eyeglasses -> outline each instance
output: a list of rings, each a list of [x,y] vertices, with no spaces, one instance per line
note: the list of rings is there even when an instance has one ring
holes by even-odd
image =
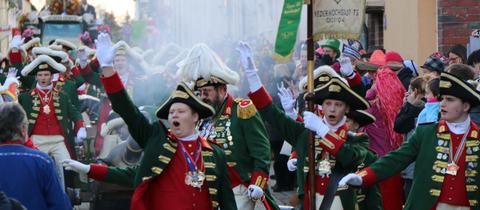
[[[457,61],[458,59],[462,59],[461,58],[457,56],[455,57],[449,57],[449,62]]]

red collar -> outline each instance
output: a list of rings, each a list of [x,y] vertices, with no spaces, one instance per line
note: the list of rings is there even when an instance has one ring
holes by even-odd
[[[36,94],[40,94],[43,92],[41,91],[37,88],[34,88],[31,92],[31,96],[34,96]],[[55,85],[54,85],[52,89],[53,92],[58,92],[58,90]]]
[[[470,124],[470,128],[468,138],[474,138],[474,139],[478,138],[478,126],[471,120]],[[445,120],[440,120],[438,125],[437,128],[438,133],[450,133],[448,126]]]
[[[225,104],[224,106],[222,115],[226,115],[231,116],[232,113],[233,99],[231,95],[227,94],[227,98],[225,100]]]
[[[206,148],[210,150],[214,150],[213,149],[208,141],[203,138],[203,137],[199,135],[198,139],[202,145],[202,148]],[[177,137],[169,131],[168,131],[167,135],[168,137],[171,141],[176,142],[178,141]]]
[[[340,127],[339,127],[335,133],[341,137],[342,139],[346,140],[347,138],[348,129],[348,125],[349,124],[345,123]]]

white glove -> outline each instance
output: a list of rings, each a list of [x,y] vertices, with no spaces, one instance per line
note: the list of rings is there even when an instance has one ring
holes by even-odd
[[[292,172],[297,170],[297,158],[291,158],[293,159],[289,159],[287,162],[287,166],[288,170]]]
[[[85,68],[85,67],[88,63],[88,59],[87,54],[85,49],[82,49],[78,50],[77,56],[79,60],[79,62],[81,69]]]
[[[96,53],[97,59],[101,67],[111,67],[113,66],[114,48],[113,48],[110,36],[106,33],[101,33],[98,36],[97,40],[95,40],[96,48]]]
[[[83,140],[87,137],[87,133],[85,128],[83,127],[81,127],[78,131],[76,137],[76,141],[75,141],[77,144],[83,142]]]
[[[86,174],[90,172],[90,165],[84,164],[75,160],[67,159],[63,161],[62,164],[65,169],[65,170],[74,171],[80,174]]]
[[[283,108],[285,112],[288,117],[294,120],[296,120],[298,114],[294,107],[295,105],[295,98],[294,98],[291,90],[287,88],[285,88],[283,82],[279,86],[277,83],[278,95],[279,97]]]
[[[18,70],[18,69],[14,67],[10,67],[7,75],[7,78],[16,78]]]
[[[362,177],[354,173],[351,173],[345,176],[340,180],[338,185],[340,186],[344,186],[348,184],[348,185],[355,186],[361,186],[363,182]]]
[[[237,46],[236,50],[240,52],[240,57],[241,61],[249,86],[250,92],[254,92],[261,88],[262,84],[257,72],[258,71],[255,66],[253,60],[252,55],[252,51],[250,47],[247,43],[243,42],[239,42],[238,46]]]
[[[0,91],[5,91],[9,90],[10,86],[14,83],[16,83],[17,87],[21,84],[20,83],[16,77],[17,73],[18,70],[14,67],[10,67],[5,81],[4,82],[2,86],[0,83]]]
[[[253,58],[253,54],[250,46],[245,42],[240,41],[236,49],[240,54],[241,63],[244,69],[256,69]]]
[[[350,58],[346,57],[343,57],[339,59],[340,65],[340,73],[341,73],[343,77],[345,77],[349,79],[353,79],[355,75]]]
[[[55,82],[59,80],[60,74],[58,73],[54,73],[56,74],[53,74],[52,78],[52,82]]]
[[[17,35],[13,37],[10,43],[10,49],[20,49],[20,47],[23,43],[24,39],[21,39],[23,38],[19,35]]]
[[[330,129],[329,128],[323,121],[320,117],[313,113],[305,110],[303,120],[304,118],[304,124],[305,128],[309,129],[315,132],[316,132],[317,135],[323,138],[328,133]]]
[[[263,190],[258,186],[254,185],[249,185],[248,189],[247,194],[248,197],[253,200],[257,200],[261,198],[264,194]]]

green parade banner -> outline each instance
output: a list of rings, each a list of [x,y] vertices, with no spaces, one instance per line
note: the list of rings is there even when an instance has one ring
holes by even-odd
[[[353,39],[358,40],[360,37],[364,23],[366,0],[315,0],[313,6],[313,33],[314,41],[322,39],[332,38],[335,39]]]
[[[294,47],[296,42],[298,28],[300,21],[301,13],[304,0],[285,0],[278,29],[275,45],[275,51],[272,57],[277,61],[281,63],[287,63],[291,58],[294,51]]]

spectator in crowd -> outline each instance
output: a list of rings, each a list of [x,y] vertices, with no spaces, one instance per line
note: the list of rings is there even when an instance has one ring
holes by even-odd
[[[417,120],[417,125],[420,124],[425,123],[438,122],[440,109],[440,101],[439,82],[439,78],[435,78],[428,80],[427,78],[426,82],[425,95],[426,100],[425,107],[419,114]]]
[[[398,52],[388,52],[385,54],[385,58],[386,66],[387,66],[396,73],[399,79],[403,85],[405,89],[408,89],[410,82],[413,77],[413,73],[412,72],[409,68],[404,65],[404,61],[400,54],[396,53]]]
[[[96,19],[96,16],[95,7],[91,6],[93,5],[88,4],[87,0],[82,0],[82,5],[81,3],[80,11],[79,15],[89,14],[93,16],[93,19]]]
[[[448,52],[449,65],[454,64],[465,64],[467,60],[466,56],[467,52],[467,50],[464,45],[456,44],[458,45],[454,45]]]
[[[475,71],[475,79],[478,80],[480,75],[480,49],[473,51],[469,56],[468,55],[467,64],[473,67]]]
[[[403,101],[403,105],[400,111],[397,115],[395,121],[394,128],[395,132],[400,133],[404,133],[404,134],[408,133],[414,129],[416,124],[415,122],[417,117],[424,107],[425,102],[422,100],[425,94],[425,89],[424,87],[426,82],[423,77],[418,77],[412,80],[408,90],[405,94]]]
[[[444,63],[439,58],[433,57],[428,57],[424,64],[420,67],[423,69],[423,73],[424,75],[428,75],[433,78],[439,78],[441,73],[444,71]]]
[[[381,157],[394,150],[403,142],[403,136],[393,131],[395,118],[402,105],[402,100],[406,91],[396,72],[392,71],[389,67],[385,65],[385,57],[377,56],[375,63],[380,66],[379,70],[375,73],[374,81],[372,87],[367,92],[365,97],[372,106],[366,111],[373,115],[377,120],[373,123],[365,126],[365,131],[369,137],[370,149],[377,153],[378,156]],[[383,205],[385,209],[393,208],[394,209],[400,209],[403,203],[403,192],[396,190],[402,187],[402,182],[400,175],[396,175],[380,183],[380,187],[383,201]],[[403,62],[398,57],[392,60]],[[381,55],[379,50],[377,55]]]
[[[48,209],[63,210],[72,209],[68,198],[61,186],[55,168],[54,162],[46,153],[23,146],[28,136],[27,129],[28,126],[26,113],[18,103],[5,103],[0,105],[0,166],[5,173],[12,174],[9,176],[5,175],[0,177],[0,189],[8,196],[16,199],[25,206],[28,210],[41,210]]]

